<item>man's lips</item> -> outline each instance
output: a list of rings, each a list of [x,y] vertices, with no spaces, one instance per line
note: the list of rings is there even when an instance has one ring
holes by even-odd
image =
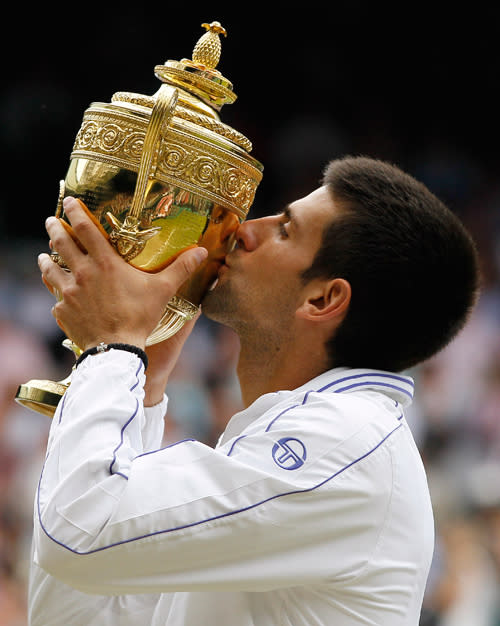
[[[230,266],[230,262],[228,262],[228,255],[227,255],[220,259],[218,259],[218,260],[220,267],[219,269],[226,268],[224,267],[229,268]]]
[[[219,281],[219,277],[229,269],[229,267],[225,261],[226,260],[222,259],[216,262],[218,266],[217,271],[217,275],[215,279],[209,288],[209,291],[212,291],[216,286]]]
[[[206,260],[206,264],[213,272],[213,270],[217,271],[220,267],[225,265],[225,256],[211,256],[209,255],[208,259]]]
[[[218,270],[218,276],[220,276],[224,273],[229,269],[229,266],[226,264],[228,263],[222,262]]]

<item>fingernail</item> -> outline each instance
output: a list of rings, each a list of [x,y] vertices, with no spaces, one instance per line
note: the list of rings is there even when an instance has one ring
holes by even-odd
[[[200,263],[204,261],[207,257],[208,255],[208,251],[206,248],[200,247],[196,247],[195,250],[196,260]]]
[[[72,205],[75,200],[75,198],[71,196],[68,196],[63,199],[63,205],[64,209],[66,209]]]
[[[46,218],[45,224],[46,226],[47,227],[57,219],[53,216],[48,216],[50,217]]]

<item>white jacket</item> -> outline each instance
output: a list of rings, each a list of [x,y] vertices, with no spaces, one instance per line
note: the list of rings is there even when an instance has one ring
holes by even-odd
[[[144,376],[142,362],[129,352],[113,351],[89,357],[79,366],[53,420],[45,462],[35,500],[33,558],[29,598],[30,626],[143,626],[315,626],[417,626],[433,549],[433,519],[425,472],[402,410],[413,396],[413,381],[406,376],[369,370],[332,369],[298,389],[267,394],[233,417],[215,449],[191,439],[160,449],[166,403],[145,411],[142,404]]]

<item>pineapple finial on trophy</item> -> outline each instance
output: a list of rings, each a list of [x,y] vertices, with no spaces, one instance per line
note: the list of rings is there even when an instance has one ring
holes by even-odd
[[[220,34],[227,36],[226,31],[218,21],[214,21],[209,24],[204,22],[201,26],[207,30],[202,36],[196,44],[192,54],[192,60],[196,63],[207,67],[211,69],[215,69],[219,61],[221,52]]]
[[[220,34],[227,36],[227,32],[217,20],[212,22],[200,24],[206,30],[198,40],[193,50],[191,59],[183,58],[179,61],[168,60],[162,65],[155,66],[155,74],[163,82],[182,89],[181,100],[186,97],[186,92],[195,96],[199,100],[210,107],[210,111],[205,109],[203,113],[218,120],[218,113],[224,104],[230,104],[234,102],[237,96],[234,92],[232,83],[226,78],[216,68],[221,55],[221,47]],[[198,101],[195,108],[200,110]]]

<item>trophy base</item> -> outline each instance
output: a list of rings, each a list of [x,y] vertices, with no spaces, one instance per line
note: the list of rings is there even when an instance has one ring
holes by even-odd
[[[151,333],[146,342],[146,347],[161,342],[176,334],[184,325],[184,324],[194,318],[198,312],[198,307],[183,297],[176,295],[170,299],[163,315],[155,329]]]
[[[46,380],[39,380],[33,379],[19,386],[15,398],[16,402],[23,406],[41,414],[52,418],[56,410],[58,404],[69,386],[69,379],[57,382]]]
[[[70,385],[71,375],[65,379],[57,382],[46,380],[31,380],[19,386],[15,398],[16,402],[29,409],[52,418],[61,399]],[[158,325],[146,342],[147,346],[164,341],[179,331],[186,322],[192,319],[198,313],[198,307],[180,296],[174,296],[169,302],[163,316]],[[76,358],[82,353],[81,349],[68,339],[64,339],[63,345],[74,352]]]

